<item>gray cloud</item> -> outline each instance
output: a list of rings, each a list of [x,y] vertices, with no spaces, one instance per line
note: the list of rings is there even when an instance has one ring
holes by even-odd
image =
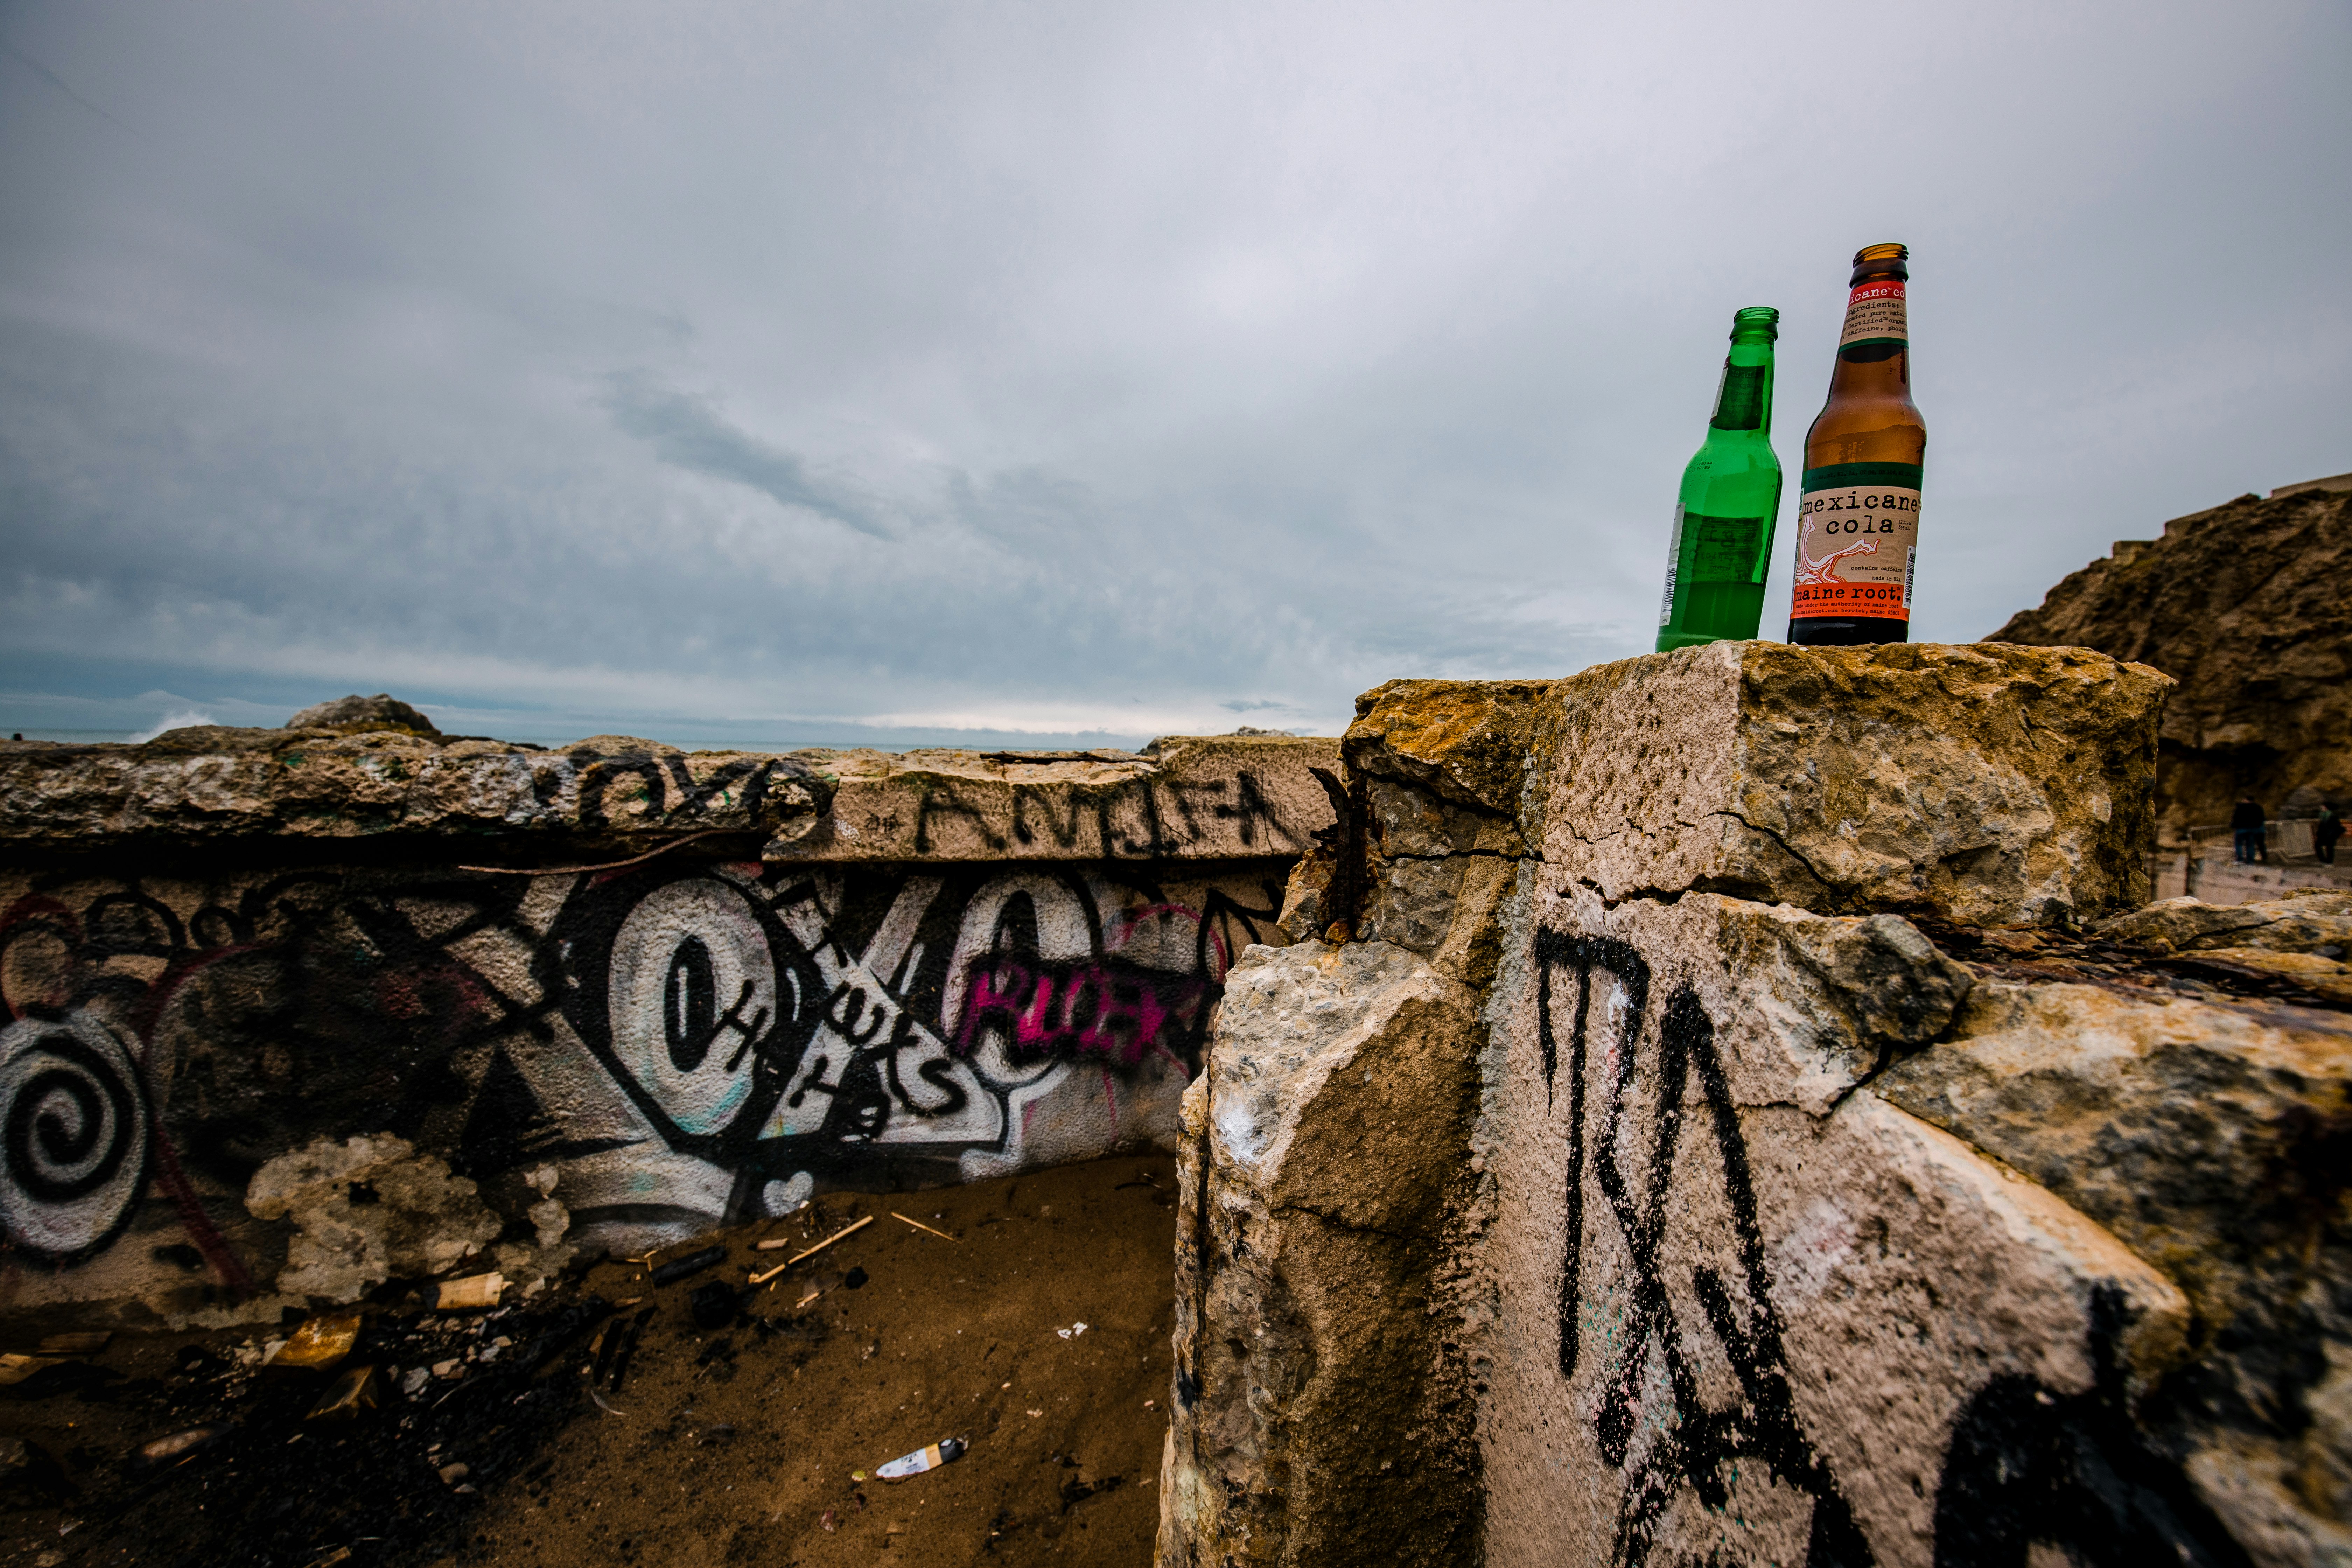
[[[0,40],[0,54],[5,54],[62,96],[89,112],[123,130],[131,129],[119,118],[80,94],[49,68],[4,40]]]
[[[615,373],[609,380],[603,401],[619,429],[647,443],[664,462],[757,489],[783,506],[805,509],[872,538],[887,541],[893,537],[861,503],[843,489],[812,479],[799,458],[761,441],[727,422],[709,401],[665,388],[641,371]]]

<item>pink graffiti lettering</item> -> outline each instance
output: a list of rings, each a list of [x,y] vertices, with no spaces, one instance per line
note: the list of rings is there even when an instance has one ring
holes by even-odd
[[[1162,1036],[1189,1036],[1196,1027],[1205,1002],[1218,991],[1214,982],[1106,959],[1066,964],[996,953],[973,963],[968,1003],[955,1036],[955,1052],[967,1058],[976,1050],[984,1029],[1003,1029],[1013,1060],[1092,1058],[1131,1068],[1151,1051],[1180,1044]]]

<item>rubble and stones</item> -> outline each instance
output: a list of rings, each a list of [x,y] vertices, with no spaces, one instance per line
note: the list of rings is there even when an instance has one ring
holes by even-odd
[[[360,1563],[425,1562],[460,1532],[469,1518],[466,1500],[419,1482],[433,1478],[430,1455],[462,1448],[478,1484],[513,1479],[583,1402],[579,1383],[560,1363],[609,1308],[589,1297],[503,1310],[496,1326],[528,1349],[499,1365],[476,1366],[447,1394],[389,1386],[388,1369],[474,1344],[477,1326],[407,1306],[373,1311],[352,1351],[360,1363],[347,1371],[264,1368],[260,1346],[174,1335],[121,1343],[116,1356],[134,1375],[73,1394],[7,1401],[5,1420],[54,1434],[65,1451],[65,1487],[43,1506],[0,1521],[5,1538],[68,1536],[73,1562],[199,1568],[233,1562],[260,1568],[304,1568],[341,1550]]]
[[[276,1288],[285,1294],[334,1303],[351,1303],[390,1279],[441,1276],[488,1247],[501,1233],[502,1224],[478,1198],[475,1182],[451,1175],[446,1161],[417,1153],[405,1140],[383,1134],[341,1141],[323,1139],[268,1162],[254,1174],[245,1202],[257,1219],[290,1218],[295,1227]]]

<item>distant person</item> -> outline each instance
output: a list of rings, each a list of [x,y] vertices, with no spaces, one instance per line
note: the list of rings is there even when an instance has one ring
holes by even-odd
[[[2345,832],[2341,818],[2332,805],[2324,805],[2314,829],[2314,847],[2318,858],[2323,864],[2335,864],[2335,847]]]
[[[2237,863],[2266,863],[2265,815],[2263,806],[2249,795],[2242,795],[2232,812],[2230,825],[2234,834],[2234,858]]]

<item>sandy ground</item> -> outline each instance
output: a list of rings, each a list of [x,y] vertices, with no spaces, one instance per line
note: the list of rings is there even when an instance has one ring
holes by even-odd
[[[460,1361],[463,1370],[341,1423],[306,1418],[335,1373],[291,1373],[239,1367],[236,1353],[256,1334],[120,1336],[88,1364],[0,1393],[0,1433],[26,1439],[60,1463],[0,1479],[0,1564],[776,1564],[1150,1563],[1168,1390],[1173,1162],[1125,1157],[927,1194],[828,1196],[792,1217],[663,1249],[654,1266],[720,1244],[727,1261],[659,1288],[645,1268],[613,1262],[496,1318],[380,1308],[346,1367]],[[717,1280],[731,1286],[867,1215],[873,1222],[744,1297],[727,1327],[698,1327],[688,1298]],[[880,1463],[951,1436],[971,1444],[961,1460],[897,1485],[872,1479]],[[158,1470],[129,1458],[149,1438],[201,1426],[220,1430],[186,1462]],[[645,1325],[616,1381],[621,1350],[641,1317]]]

